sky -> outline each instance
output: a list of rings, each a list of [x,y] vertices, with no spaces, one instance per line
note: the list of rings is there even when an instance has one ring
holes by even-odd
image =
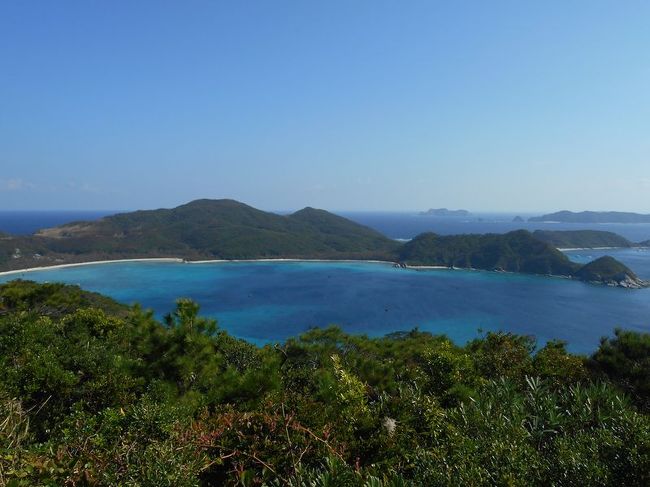
[[[650,213],[650,2],[585,0],[529,2],[513,1],[231,1],[0,1],[0,209],[129,209],[171,207],[198,198],[233,198],[266,210],[291,210],[310,205],[331,210],[418,210],[433,207],[465,208],[474,211],[620,210]]]

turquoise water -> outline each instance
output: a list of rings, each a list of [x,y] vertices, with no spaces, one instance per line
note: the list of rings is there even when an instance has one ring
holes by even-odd
[[[1,276],[0,281],[21,277],[43,282],[63,281],[106,294],[126,303],[138,302],[154,311],[159,317],[172,310],[177,297],[189,297],[200,303],[203,314],[217,318],[220,325],[234,335],[259,344],[283,340],[315,326],[339,324],[347,331],[375,336],[416,327],[434,333],[444,333],[460,344],[479,335],[479,328],[484,331],[500,329],[535,336],[540,344],[553,337],[568,341],[573,352],[589,352],[595,349],[601,336],[610,334],[616,326],[650,332],[650,290],[628,290],[603,287],[556,278],[472,271],[431,270],[423,271],[397,269],[385,264],[361,263],[268,263],[216,263],[196,264],[139,262],[135,263],[114,263],[30,272],[23,275]]]

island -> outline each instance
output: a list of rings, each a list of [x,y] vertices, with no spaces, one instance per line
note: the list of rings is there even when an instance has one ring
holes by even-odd
[[[469,211],[461,209],[455,210],[450,210],[446,208],[440,208],[436,209],[432,208],[426,211],[420,212],[420,215],[425,216],[451,217],[461,217],[468,216],[471,214]]]
[[[372,229],[326,211],[309,207],[288,215],[280,215],[259,210],[243,203],[227,199],[215,200],[201,199],[173,208],[123,213],[88,222],[81,221],[41,230],[30,236],[10,236],[0,239],[0,272],[47,266],[122,259],[171,258],[186,261],[215,260],[295,259],[346,260],[374,260],[394,263],[404,267],[442,267],[514,272],[568,277],[611,285],[617,282],[623,287],[642,287],[646,285],[628,268],[616,261],[610,272],[578,272],[584,266],[574,263],[547,241],[525,230],[499,234],[441,236],[431,233],[424,233],[405,243],[393,240]],[[609,260],[599,267],[611,264]]]
[[[574,212],[565,210],[536,217],[532,217],[527,220],[530,222],[552,222],[575,223],[650,223],[650,214],[643,214],[628,212],[620,212],[612,211],[598,212],[592,211]]]
[[[512,221],[514,223],[521,223],[525,221],[521,216],[515,216]]]

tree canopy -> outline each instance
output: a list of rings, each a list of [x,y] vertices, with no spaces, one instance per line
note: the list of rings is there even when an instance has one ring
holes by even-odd
[[[259,347],[228,335],[214,320],[202,317],[197,303],[182,298],[162,323],[137,306],[129,308],[76,287],[16,281],[0,287],[0,468],[0,485],[186,485],[293,486],[312,485],[370,486],[439,485],[647,485],[650,481],[650,335],[618,329],[591,357],[572,355],[561,341],[538,345],[533,338],[503,332],[486,334],[464,346],[415,329],[378,338],[350,335],[335,327],[311,330],[284,343]]]

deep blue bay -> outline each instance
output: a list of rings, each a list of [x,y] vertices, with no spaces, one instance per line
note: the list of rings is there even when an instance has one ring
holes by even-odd
[[[535,336],[540,344],[552,338],[567,340],[572,351],[588,353],[596,349],[600,336],[609,335],[616,326],[642,331],[650,331],[650,290],[629,290],[593,285],[557,278],[475,271],[445,270],[410,270],[393,268],[390,264],[337,262],[251,262],[190,264],[163,262],[128,262],[61,268],[0,276],[0,282],[21,277],[42,282],[65,282],[105,294],[125,303],[139,302],[160,317],[173,309],[176,297],[189,297],[200,303],[203,314],[218,319],[220,326],[234,335],[259,344],[284,340],[314,326],[339,325],[349,332],[380,336],[391,332],[416,328],[436,334],[444,333],[458,343],[463,343],[479,335],[479,328],[484,331],[500,329]]]

